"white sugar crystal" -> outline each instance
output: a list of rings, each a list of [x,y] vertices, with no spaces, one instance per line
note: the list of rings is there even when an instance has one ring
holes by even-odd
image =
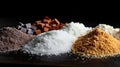
[[[27,29],[31,28],[31,23],[27,23],[26,26]]]
[[[23,27],[19,25],[18,24],[18,29],[21,29]]]
[[[90,27],[85,27],[83,23],[76,22],[72,22],[68,24],[64,27],[61,29],[69,33],[70,34],[71,34],[77,37],[82,36],[86,34],[93,29]]]
[[[32,29],[28,29],[28,33],[27,31],[28,34],[33,34],[33,30]]]
[[[38,35],[30,42],[24,46],[22,50],[26,53],[34,54],[39,55],[61,55],[59,54],[70,52],[71,50],[72,45],[76,39],[73,35],[67,33],[67,32],[60,30],[54,30],[52,31],[46,32]]]

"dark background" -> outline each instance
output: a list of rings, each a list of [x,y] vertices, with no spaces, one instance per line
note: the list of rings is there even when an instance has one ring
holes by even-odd
[[[14,25],[18,23],[20,21],[25,22],[23,23],[33,22],[44,17],[45,16],[49,16],[54,18],[58,18],[61,21],[69,22],[72,21],[77,21],[82,22],[87,26],[95,26],[99,24],[99,23],[103,23],[112,25],[116,27],[120,27],[119,23],[120,21],[120,13],[119,6],[120,6],[119,2],[111,1],[76,1],[72,0],[66,1],[62,0],[52,1],[50,0],[46,1],[47,0],[41,1],[37,1],[33,0],[27,1],[26,2],[21,0],[13,1],[5,1],[5,0],[2,2],[1,0],[0,5],[0,25]]]
[[[51,18],[57,18],[59,21],[64,22],[71,22],[72,21],[84,23],[86,26],[92,26],[93,27],[101,23],[107,24],[111,25],[115,27],[120,27],[119,22],[120,24],[120,16],[116,15],[93,15],[95,14],[91,15],[78,15],[80,14],[76,15],[61,15],[63,16],[59,15],[56,16],[52,15],[54,16],[50,15],[45,15],[39,14],[35,16],[34,15],[28,16],[8,16],[0,17],[0,26],[13,26],[14,24],[14,26],[18,24],[18,22],[28,23],[32,23],[36,21],[37,20],[42,20],[45,16],[49,16]]]
[[[102,23],[111,25],[115,27],[120,27],[120,14],[119,5],[114,4],[114,6],[113,7],[113,3],[109,3],[109,6],[108,3],[108,2],[104,4],[108,6],[105,6],[101,3],[99,2],[100,4],[96,3],[92,4],[93,3],[87,2],[89,3],[88,5],[85,1],[85,4],[80,3],[82,2],[77,3],[77,5],[74,3],[69,3],[69,6],[68,3],[65,3],[64,6],[62,6],[61,5],[63,5],[63,2],[58,4],[58,2],[56,3],[52,3],[53,6],[52,7],[50,2],[50,4],[46,4],[45,2],[32,3],[27,2],[23,4],[18,1],[17,1],[18,3],[13,4],[8,2],[2,5],[3,7],[2,8],[0,7],[1,11],[0,9],[0,27],[3,26],[15,26],[19,23],[18,22],[28,23],[32,23],[36,21],[37,20],[42,19],[46,16],[49,16],[51,18],[57,18],[59,21],[64,22],[68,22],[73,21],[80,22],[85,24],[85,26],[90,26],[94,27],[99,24]],[[25,65],[5,64],[0,64],[1,65],[8,66],[6,65],[13,66],[27,66]],[[96,4],[97,4],[100,6],[96,6]],[[60,6],[61,7],[57,6],[58,5],[60,5]],[[6,4],[8,6],[5,6]],[[34,67],[34,66],[35,65],[31,66]],[[42,5],[40,4],[43,3]],[[74,7],[72,6],[75,5]],[[30,66],[29,64],[28,66]],[[83,5],[80,5],[81,4]],[[92,5],[94,6],[91,6]]]
[[[56,1],[50,2],[52,1],[31,1],[27,2],[23,1],[19,1],[11,3],[8,2],[2,5],[0,5],[1,10],[0,11],[0,26],[7,26],[14,25],[18,24],[18,22],[28,23],[32,23],[36,21],[37,20],[42,19],[46,16],[49,16],[51,18],[56,18],[60,21],[63,22],[78,21],[83,23],[87,26],[95,26],[101,23],[107,24],[111,25],[115,27],[120,27],[119,23],[120,21],[120,17],[119,2],[109,2],[111,1],[103,2],[100,1],[98,2],[93,1],[95,2],[90,1],[80,2],[71,1],[71,2],[60,1],[54,2]],[[8,6],[5,6],[6,5]],[[4,7],[1,7],[2,6]]]

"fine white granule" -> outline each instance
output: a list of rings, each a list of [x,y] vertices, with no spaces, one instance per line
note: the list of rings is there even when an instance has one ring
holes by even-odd
[[[120,39],[120,29],[118,28],[114,28],[113,26],[105,24],[98,24],[100,25],[96,26],[96,28],[99,28],[110,34],[114,36],[115,38]]]
[[[60,30],[55,30],[47,32],[37,35],[31,42],[30,42],[24,46],[22,50],[24,51],[22,52],[33,54],[42,56],[40,55],[61,55],[59,54],[70,52],[71,50],[72,45],[76,39],[75,36],[71,35],[64,31]]]
[[[69,33],[70,34],[74,35],[75,37],[79,37],[85,35],[92,30],[92,27],[84,27],[86,26],[82,23],[76,22],[72,22],[68,24],[64,27],[61,29]]]
[[[120,30],[114,34],[114,37],[120,40]]]

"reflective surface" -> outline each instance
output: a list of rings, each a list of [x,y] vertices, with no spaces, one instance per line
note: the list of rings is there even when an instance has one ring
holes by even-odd
[[[120,67],[120,58],[119,56],[115,57],[112,57],[100,59],[94,59],[79,57],[77,55],[69,54],[64,54],[57,56],[32,56],[25,54],[14,52],[10,52],[12,53],[8,53],[2,54],[0,56],[0,63],[13,64],[29,65],[40,66],[74,66],[72,67],[76,66],[80,66],[91,67],[107,67],[105,66],[110,67]]]

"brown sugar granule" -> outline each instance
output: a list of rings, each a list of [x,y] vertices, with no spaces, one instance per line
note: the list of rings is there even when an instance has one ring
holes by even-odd
[[[22,46],[32,39],[34,36],[26,34],[27,33],[20,32],[22,31],[15,29],[17,28],[8,27],[4,27],[0,29],[0,52],[3,52],[16,50],[20,49],[21,45]]]
[[[120,41],[115,38],[111,35],[102,30],[98,28],[95,29],[86,35],[78,38],[74,44],[73,43],[72,49],[73,53],[75,53],[82,56],[89,57],[98,58],[110,56],[118,55],[120,52]]]

